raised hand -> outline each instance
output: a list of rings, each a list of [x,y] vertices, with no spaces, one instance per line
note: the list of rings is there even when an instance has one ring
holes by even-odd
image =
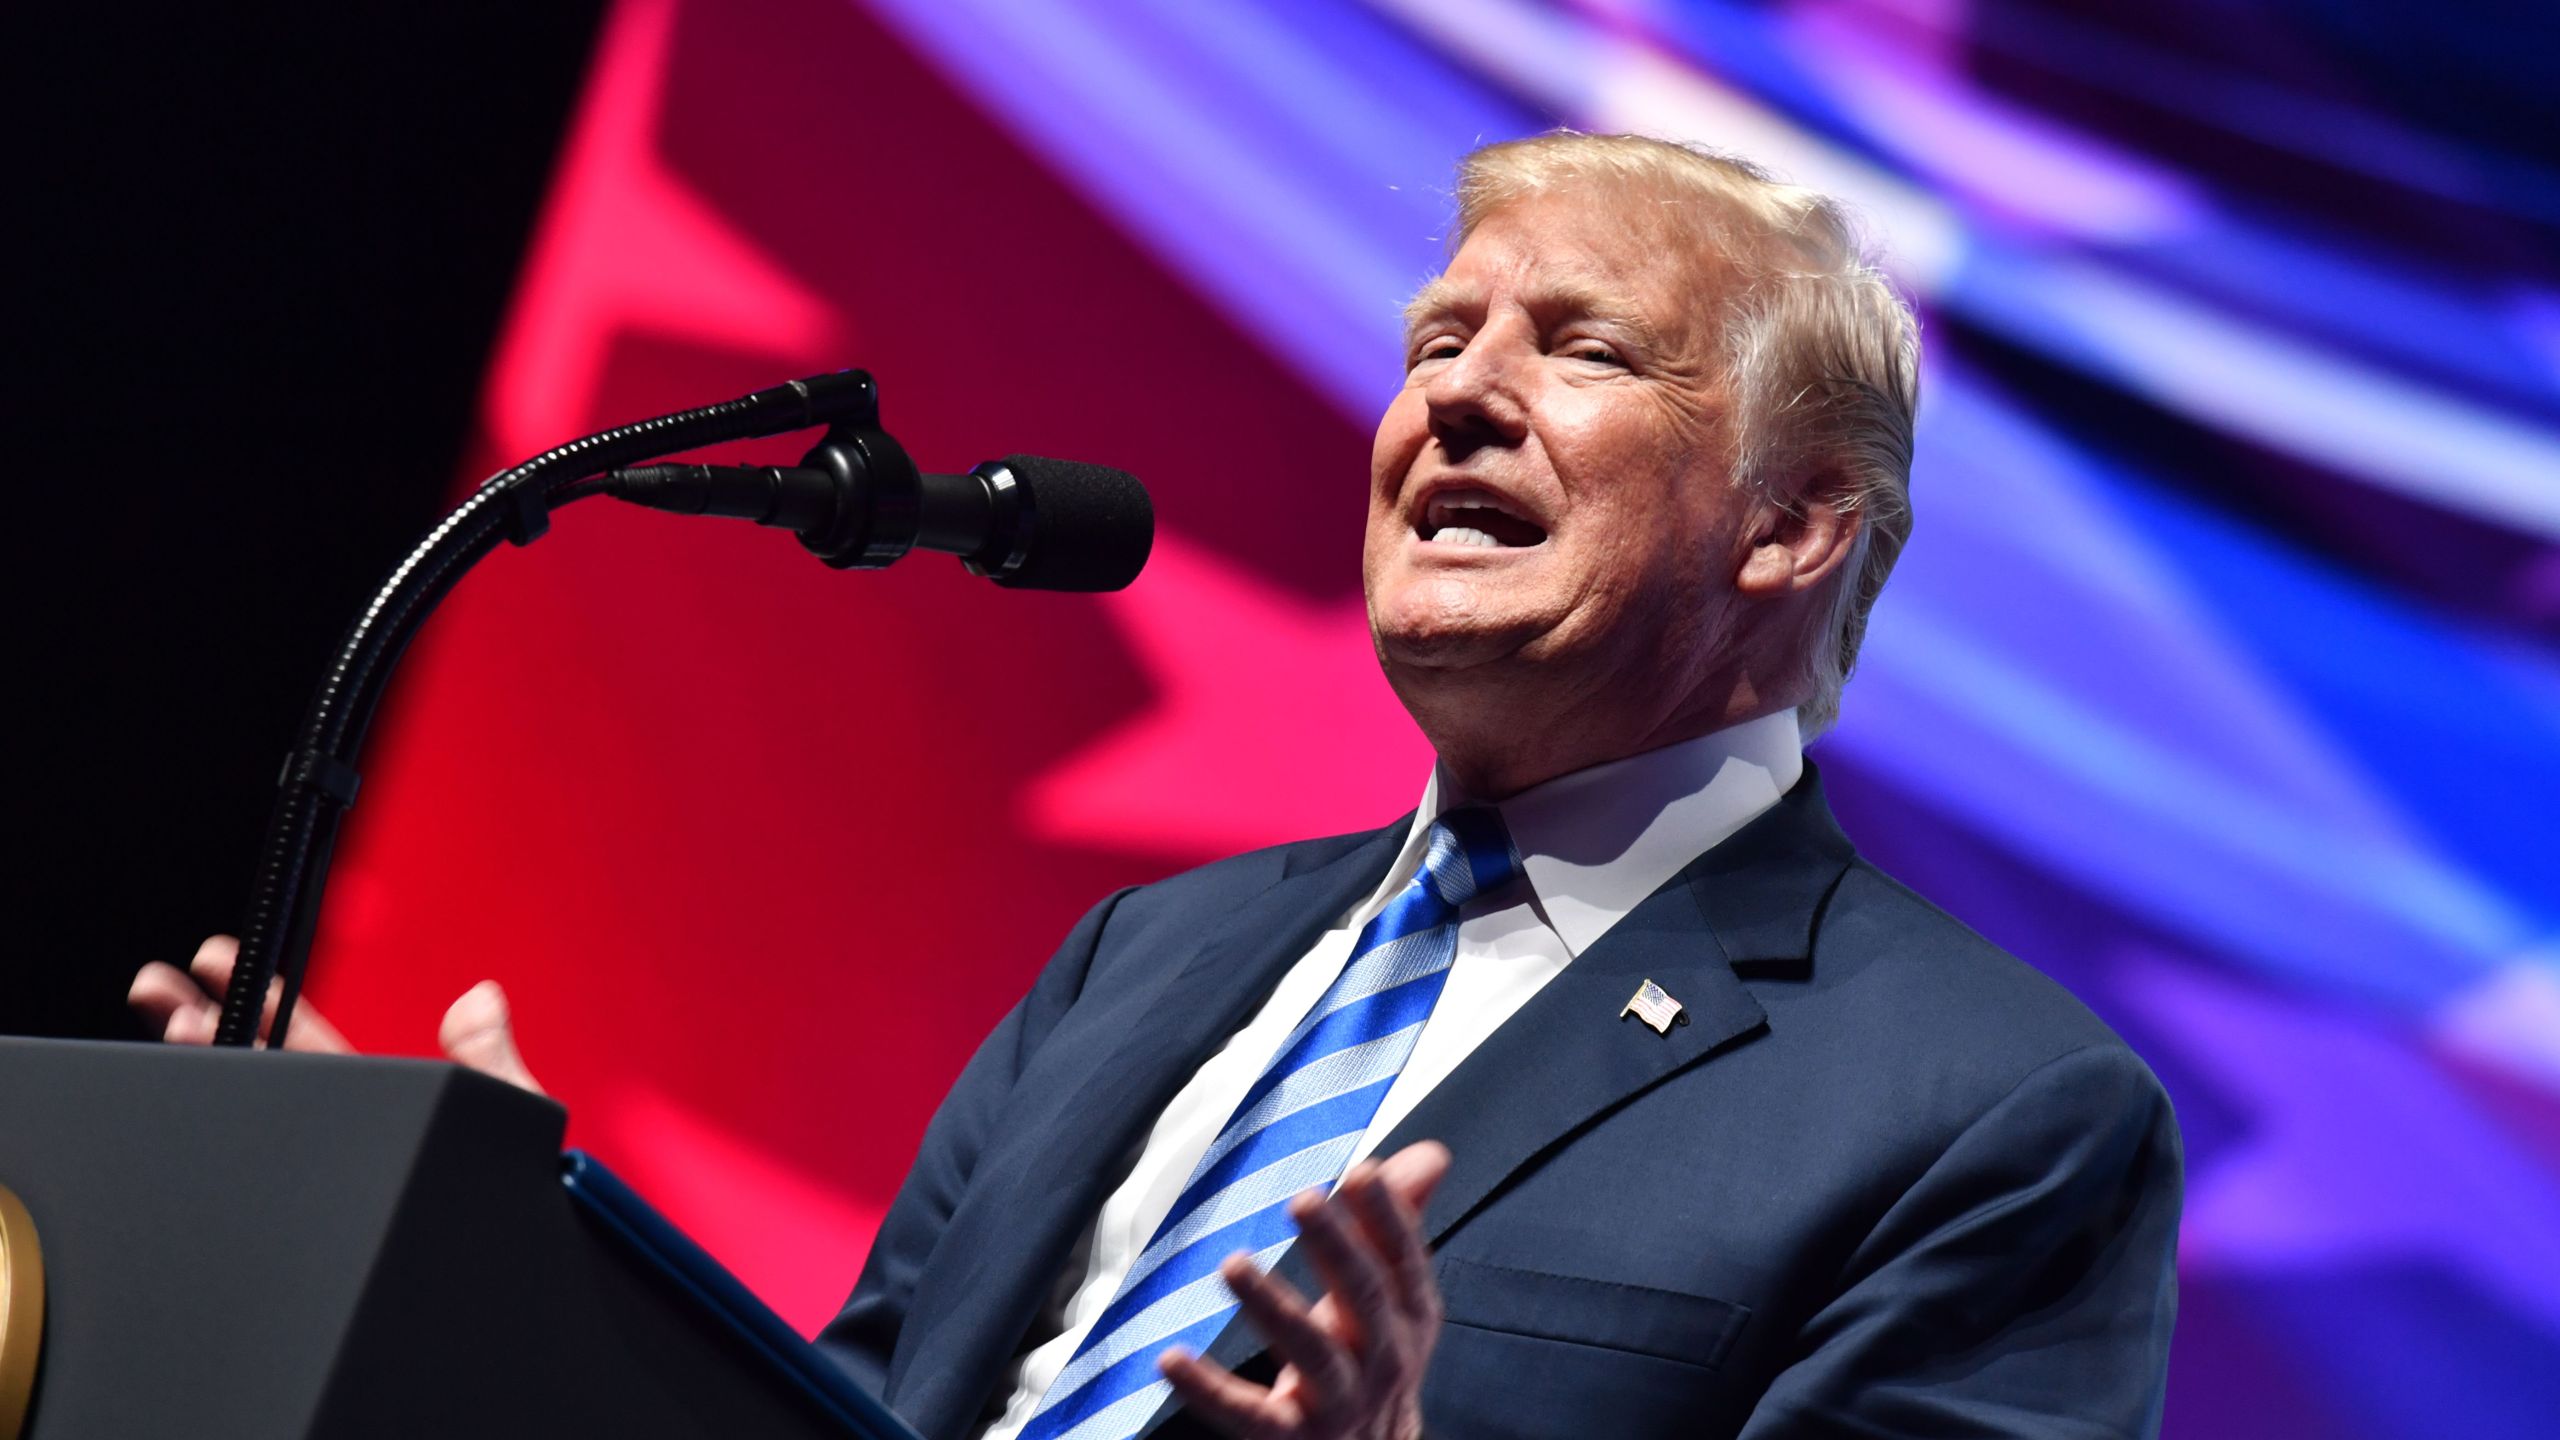
[[[1242,1440],[1418,1440],[1422,1430],[1419,1392],[1441,1321],[1440,1299],[1418,1217],[1451,1162],[1447,1147],[1425,1140],[1381,1162],[1364,1161],[1349,1170],[1329,1198],[1312,1191],[1291,1203],[1301,1240],[1329,1292],[1311,1308],[1287,1282],[1260,1273],[1242,1253],[1229,1257],[1220,1269],[1246,1317],[1285,1366],[1270,1388],[1254,1384],[1199,1356],[1171,1349],[1159,1367],[1193,1415]]]
[[[238,940],[218,934],[204,941],[185,970],[159,961],[144,965],[128,991],[128,1001],[172,1043],[210,1044],[218,1032],[221,1010],[238,956]],[[524,1064],[512,1036],[510,1008],[503,990],[493,981],[481,981],[454,1001],[439,1026],[439,1046],[450,1060],[537,1094],[545,1093]],[[307,1003],[299,1005],[284,1047],[290,1051],[344,1054],[356,1053],[340,1031]],[[281,985],[271,981],[260,1021],[261,1043],[273,1017]]]

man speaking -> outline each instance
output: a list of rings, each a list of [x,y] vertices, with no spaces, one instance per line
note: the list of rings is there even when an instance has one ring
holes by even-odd
[[[1373,452],[1363,579],[1380,664],[1439,757],[1414,815],[1378,831],[1266,849],[1109,897],[1088,914],[953,1086],[824,1347],[935,1440],[1167,1437],[2147,1435],[2157,1430],[2173,1308],[2180,1142],[2164,1093],[2139,1059],[2070,996],[1862,861],[1833,822],[1801,743],[1831,722],[1871,606],[1906,536],[1917,342],[1908,309],[1861,256],[1838,206],[1732,159],[1646,138],[1558,133],[1481,148],[1462,162],[1455,258],[1408,308],[1406,382],[1381,419]],[[210,941],[190,977],[155,965],[134,986],[171,1039],[205,1039],[229,952]],[[527,1084],[494,986],[458,1001],[443,1036],[455,1058]],[[295,1042],[339,1043],[309,1020]]]

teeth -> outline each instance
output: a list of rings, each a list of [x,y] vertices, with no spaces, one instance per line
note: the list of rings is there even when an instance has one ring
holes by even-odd
[[[1486,547],[1498,547],[1501,543],[1483,530],[1462,526],[1444,526],[1434,531],[1430,536],[1431,542]]]
[[[1504,503],[1488,492],[1476,490],[1456,490],[1433,497],[1426,509],[1426,521],[1434,527],[1449,526],[1456,517],[1456,512],[1465,509],[1487,509],[1522,519],[1511,506]]]

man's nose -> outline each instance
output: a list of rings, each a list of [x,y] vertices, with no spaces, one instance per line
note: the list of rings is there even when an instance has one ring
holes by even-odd
[[[1492,330],[1479,333],[1425,384],[1424,394],[1432,436],[1456,460],[1479,447],[1517,445],[1526,435],[1527,419],[1523,388],[1528,378],[1517,346]]]

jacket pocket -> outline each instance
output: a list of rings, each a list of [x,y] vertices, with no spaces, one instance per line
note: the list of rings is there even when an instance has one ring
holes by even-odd
[[[1453,1324],[1630,1352],[1713,1370],[1722,1362],[1749,1318],[1749,1308],[1709,1297],[1631,1284],[1442,1257],[1438,1272],[1445,1318]]]

